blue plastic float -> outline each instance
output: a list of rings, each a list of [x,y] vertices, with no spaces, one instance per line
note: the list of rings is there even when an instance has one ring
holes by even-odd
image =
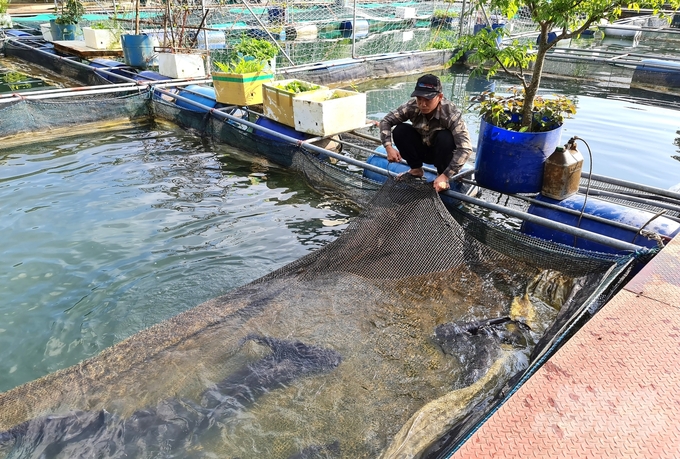
[[[577,194],[560,201],[538,195],[537,200],[580,212],[585,203],[584,213],[603,218],[612,222],[622,223],[657,233],[667,240],[672,238],[680,232],[680,223],[662,216],[654,217],[653,213],[590,197],[586,201],[586,196],[582,194]],[[579,223],[579,216],[556,209],[546,207],[539,204],[533,204],[528,208],[528,213],[571,226],[580,228],[598,234],[607,236],[644,247],[653,248],[657,247],[657,242],[633,231],[610,224],[583,217]],[[619,253],[619,251],[608,246],[584,239],[534,223],[524,222],[521,229],[525,234],[579,248],[608,253]]]

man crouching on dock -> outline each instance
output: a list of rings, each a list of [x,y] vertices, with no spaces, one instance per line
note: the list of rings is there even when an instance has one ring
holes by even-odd
[[[472,152],[469,134],[461,112],[455,104],[444,97],[440,80],[436,75],[428,74],[419,78],[409,100],[386,115],[380,123],[380,136],[389,162],[398,162],[404,159],[411,169],[397,177],[404,178],[408,174],[415,177],[423,177],[423,163],[431,164],[436,167],[438,175],[432,184],[437,191],[449,190],[449,180],[458,173]]]

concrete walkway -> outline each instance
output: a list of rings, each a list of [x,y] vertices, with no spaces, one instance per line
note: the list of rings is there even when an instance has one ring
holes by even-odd
[[[459,449],[452,458],[649,458],[680,459],[680,241],[674,239],[655,258],[552,357],[484,424]]]

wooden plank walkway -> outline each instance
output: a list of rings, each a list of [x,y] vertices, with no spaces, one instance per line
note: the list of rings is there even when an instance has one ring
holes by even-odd
[[[680,275],[680,240],[674,239],[662,251],[552,357],[450,457],[457,459],[466,458],[649,458],[680,458]]]

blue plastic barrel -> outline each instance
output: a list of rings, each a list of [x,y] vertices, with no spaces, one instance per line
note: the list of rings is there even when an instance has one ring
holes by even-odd
[[[305,140],[311,138],[311,135],[297,131],[293,128],[264,117],[259,117],[255,124],[277,132],[298,140]],[[260,137],[281,142],[285,142],[285,140],[260,130],[255,129],[254,134]]]
[[[494,126],[481,120],[477,147],[475,167],[475,177],[478,184],[489,189],[505,193],[537,193],[541,190],[543,178],[543,166],[545,161],[560,143],[562,127],[546,132],[520,132],[508,130]]]
[[[377,155],[370,155],[366,161],[369,164],[384,169],[386,169],[394,175],[400,174],[409,170],[409,166],[401,163],[389,162],[385,157]],[[387,176],[364,168],[363,176],[374,181],[381,183],[385,182],[387,180]],[[425,171],[424,176],[427,181],[434,181],[436,177],[434,173]],[[385,150],[383,146],[380,146],[375,150],[384,154]],[[434,168],[434,166],[425,164],[425,166]]]
[[[148,70],[143,70],[136,74],[133,78],[139,81],[161,81],[168,80],[168,77],[156,72]]]
[[[154,55],[153,44],[152,38],[146,34],[123,34],[121,37],[121,41],[125,63],[134,67],[145,69],[153,59]]]
[[[397,175],[407,171],[410,169],[408,165],[400,163],[390,162],[382,155],[372,154],[367,158],[366,162],[370,165],[388,170],[393,175]],[[363,176],[376,182],[383,183],[387,180],[387,176],[364,168]],[[469,190],[470,186],[457,181],[450,181],[450,189],[461,193],[465,193]],[[438,177],[436,173],[425,171],[424,178],[429,182],[434,181]],[[386,152],[384,146],[378,146],[375,151],[384,155]],[[464,165],[462,170],[467,170],[472,167],[468,165]],[[435,169],[434,165],[424,164],[425,167],[429,167]]]
[[[368,36],[369,30],[369,24],[367,20],[361,19],[356,21],[356,27],[352,20],[346,20],[341,22],[339,27],[343,37],[346,38],[362,38]]]
[[[4,31],[5,35],[9,37],[23,37],[27,38],[31,37],[35,37],[35,36],[25,31],[13,29],[7,29],[5,30]]]
[[[202,86],[198,85],[189,85],[179,91],[178,95],[185,98],[213,109],[217,105],[217,101],[215,99],[215,91],[213,87]],[[187,110],[198,112],[207,113],[208,110],[196,106],[188,102],[176,98],[176,105]]]
[[[272,7],[268,8],[268,19],[270,23],[275,24],[282,24],[286,22],[286,12],[284,8],[276,6],[278,7]]]
[[[658,217],[652,220],[654,213],[588,197],[585,208],[584,213],[607,219],[612,222],[623,223],[638,228],[644,226],[644,229],[672,238],[680,231],[680,224],[670,219],[663,217]],[[530,222],[524,222],[522,226],[522,232],[530,235],[564,244],[589,250],[610,253],[620,252],[608,246],[580,238],[574,240],[574,236]],[[634,231],[614,226],[608,223],[594,221],[584,217],[581,221],[579,227],[597,234],[608,236],[619,240],[645,247],[652,248],[658,246],[655,241],[639,235]],[[538,204],[531,204],[527,213],[576,227],[578,220],[578,215],[569,214],[557,209],[547,208]],[[584,205],[585,195],[577,194],[559,201],[538,194],[537,200],[580,212]]]
[[[630,84],[632,88],[652,89],[667,88],[667,89],[680,87],[680,63],[672,61],[668,61],[657,59],[642,59],[640,64],[635,67]]]
[[[129,66],[121,62],[104,58],[95,58],[90,61],[90,66],[96,69],[105,69],[107,73],[100,72],[95,70],[96,73],[108,81],[118,83],[126,80],[119,79],[109,73],[111,73],[132,79],[136,74]]]

